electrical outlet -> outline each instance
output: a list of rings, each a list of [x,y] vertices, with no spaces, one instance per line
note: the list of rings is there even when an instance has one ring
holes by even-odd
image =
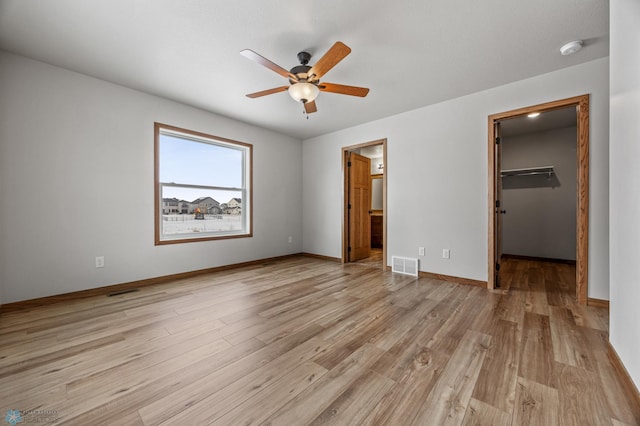
[[[288,239],[288,243],[292,243],[293,239],[292,236],[289,236]]]
[[[442,257],[445,259],[449,259],[450,257],[450,250],[448,249],[443,249],[442,252]]]
[[[95,267],[98,268],[103,268],[105,265],[105,260],[104,256],[97,256],[95,259]]]
[[[425,254],[425,248],[423,247],[419,247],[418,250],[418,252],[420,256],[424,256]]]

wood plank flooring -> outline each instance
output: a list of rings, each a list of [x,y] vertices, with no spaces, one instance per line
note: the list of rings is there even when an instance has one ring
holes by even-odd
[[[383,261],[383,248],[371,248],[371,252],[369,257],[354,262],[362,265],[366,265],[382,269]]]
[[[503,263],[503,289],[495,291],[438,280],[397,275],[364,265],[339,263],[299,256],[142,288],[137,292],[111,297],[92,297],[0,315],[0,414],[20,409],[24,424],[122,425],[255,425],[640,425],[640,410],[626,394],[607,355],[608,310],[582,306],[575,303],[575,269],[571,265],[510,259]]]

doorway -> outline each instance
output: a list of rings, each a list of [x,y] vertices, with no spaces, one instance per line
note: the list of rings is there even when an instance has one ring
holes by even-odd
[[[387,213],[386,205],[387,195],[386,191],[387,183],[386,138],[374,141],[342,148],[343,204],[343,210],[342,233],[343,237],[342,250],[342,263],[356,263],[385,269],[387,256]]]
[[[576,191],[576,248],[575,252],[576,262],[576,298],[580,304],[586,305],[588,297],[588,220],[589,132],[589,94],[523,108],[492,115],[488,119],[489,141],[488,146],[489,174],[488,178],[489,186],[489,247],[488,288],[493,289],[500,286],[500,269],[502,257],[502,216],[505,212],[501,203],[502,187],[501,122],[506,120],[524,116],[534,113],[542,113],[571,107],[575,108],[577,136],[576,141],[576,166],[577,170]]]

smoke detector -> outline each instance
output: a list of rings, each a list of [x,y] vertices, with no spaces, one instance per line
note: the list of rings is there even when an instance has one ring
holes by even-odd
[[[583,42],[582,40],[575,40],[577,41],[572,41],[568,43],[567,43],[560,48],[560,51],[561,55],[565,56],[570,55],[577,52],[582,48]]]

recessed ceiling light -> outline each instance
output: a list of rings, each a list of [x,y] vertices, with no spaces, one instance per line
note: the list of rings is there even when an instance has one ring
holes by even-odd
[[[529,118],[534,118],[539,116],[541,114],[538,112],[534,112],[529,114],[526,116]]]
[[[560,48],[560,53],[565,56],[570,55],[577,52],[578,51],[582,48],[583,42],[582,40],[575,40],[577,41],[572,41],[568,43],[567,43]]]

